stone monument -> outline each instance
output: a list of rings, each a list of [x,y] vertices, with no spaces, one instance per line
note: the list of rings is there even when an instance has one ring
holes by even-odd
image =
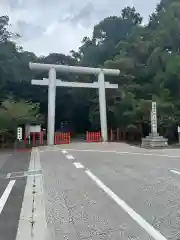
[[[168,144],[168,139],[164,138],[164,137],[159,135],[157,129],[157,111],[156,102],[152,102],[151,119],[151,133],[147,137],[142,139],[142,143],[141,146],[144,147],[148,148],[161,147],[166,147]]]

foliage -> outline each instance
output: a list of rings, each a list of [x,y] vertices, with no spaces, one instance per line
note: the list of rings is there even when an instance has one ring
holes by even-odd
[[[2,129],[9,129],[13,130],[17,128],[18,126],[29,123],[41,123],[43,119],[42,120],[42,116],[39,113],[39,108],[37,104],[34,104],[26,102],[23,100],[16,102],[15,101],[11,99],[6,99],[8,100],[3,101],[0,107],[0,125]]]

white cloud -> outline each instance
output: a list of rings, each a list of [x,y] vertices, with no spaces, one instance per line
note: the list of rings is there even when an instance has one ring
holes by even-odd
[[[72,49],[76,49],[80,46],[82,38],[85,36],[91,36],[93,28],[93,26],[105,17],[115,15],[120,15],[122,8],[128,5],[135,6],[137,10],[145,19],[147,21],[149,15],[154,9],[159,0],[152,0],[150,1],[140,0],[80,0],[76,1],[72,0],[5,0],[0,0],[0,15],[8,14],[9,15],[13,30],[20,33],[22,37],[18,43],[22,43],[25,50],[33,51],[39,55],[44,55],[50,52],[56,52],[67,53]],[[24,30],[23,26],[30,29]],[[26,24],[22,24],[23,20]]]
[[[49,25],[44,33],[44,35],[50,35],[55,34],[56,30],[57,30],[59,25],[57,21],[56,21],[54,22],[53,22]]]
[[[45,33],[38,37],[28,41],[24,42],[23,46],[30,51],[34,51],[34,45],[36,48],[36,52],[40,55],[46,55],[51,52],[67,53],[72,49],[77,49],[83,37],[84,36],[92,34],[90,29],[86,29],[79,25],[74,28],[71,24],[63,23],[62,23],[57,26],[57,24],[54,25],[53,24],[47,29]],[[56,25],[56,29],[54,26]]]

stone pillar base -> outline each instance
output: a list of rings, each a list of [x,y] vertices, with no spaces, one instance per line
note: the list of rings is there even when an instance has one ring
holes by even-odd
[[[165,137],[159,136],[158,132],[157,134],[153,134],[151,133],[150,135],[145,138],[142,139],[142,142],[141,147],[147,148],[151,148],[166,147],[168,146],[168,139],[164,138]]]

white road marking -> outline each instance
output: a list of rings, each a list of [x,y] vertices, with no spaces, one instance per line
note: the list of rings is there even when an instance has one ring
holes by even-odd
[[[62,153],[62,149],[46,149],[44,150],[39,150],[40,153],[51,152],[61,151]]]
[[[6,178],[10,178],[11,174],[12,173],[8,173],[6,176]]]
[[[180,175],[180,172],[179,172],[175,170],[169,170],[172,172],[176,174]]]
[[[69,149],[65,149],[69,151],[80,152],[86,152],[103,153],[113,153],[123,155],[134,155],[151,156],[159,157],[176,158],[180,158],[180,156],[175,155],[161,154],[151,153],[135,152],[124,152],[112,150],[103,150],[87,149],[79,149],[67,148]],[[54,149],[50,150],[49,149],[45,150],[41,150],[38,152],[41,152],[62,151],[61,149]]]
[[[12,156],[12,154],[10,153],[1,153],[1,155],[6,156]]]
[[[7,186],[3,194],[0,199],[0,215],[4,207],[9,196],[14,185],[16,181],[17,180],[11,180]]]
[[[74,164],[76,168],[81,168],[81,169],[85,167],[79,162],[75,162],[72,164]]]
[[[137,213],[127,204],[121,199],[110,189],[100,180],[89,170],[86,170],[85,172],[102,190],[118,204],[125,212],[141,226],[148,234],[156,240],[168,240],[159,232]]]
[[[67,149],[68,151],[81,152],[88,152],[103,153],[113,153],[125,155],[135,155],[150,156],[164,157],[173,158],[180,158],[179,156],[164,154],[149,153],[133,152],[124,152],[112,150],[102,150],[86,149],[69,149],[71,148]]]
[[[64,154],[65,154],[69,153],[65,150],[60,151]]]
[[[75,158],[71,155],[66,155],[66,158],[70,160],[73,160]]]

